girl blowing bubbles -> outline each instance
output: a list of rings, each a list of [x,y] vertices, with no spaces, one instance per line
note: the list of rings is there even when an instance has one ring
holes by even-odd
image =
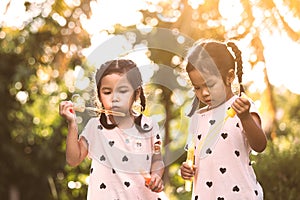
[[[150,119],[140,114],[145,108],[145,98],[142,87],[142,80],[140,72],[132,60],[114,60],[104,63],[96,73],[97,93],[103,108],[112,112],[122,112],[125,116],[114,116],[101,113],[100,118],[96,117],[90,119],[78,139],[78,129],[75,120],[73,103],[69,101],[60,102],[60,115],[64,117],[68,122],[68,133],[66,141],[66,159],[69,165],[76,166],[80,164],[87,155],[92,159],[88,192],[87,199],[117,199],[121,200],[134,199],[147,199],[151,200],[162,199],[163,182],[161,178],[163,174],[163,168],[164,166],[160,150],[161,146],[161,138],[157,123],[152,122]],[[131,106],[138,100],[141,102],[141,111],[140,113],[132,112]],[[146,181],[141,173],[148,172],[150,180]]]
[[[237,46],[231,42],[225,44],[217,41],[209,40],[197,42],[191,49],[187,58],[188,62],[186,69],[195,91],[196,96],[190,116],[191,116],[190,132],[192,140],[188,145],[194,145],[195,151],[195,165],[191,166],[184,162],[181,167],[181,176],[186,180],[194,179],[192,199],[217,200],[254,200],[263,199],[263,192],[261,186],[257,181],[249,157],[251,150],[258,152],[262,152],[266,147],[267,140],[261,126],[261,120],[253,102],[247,98],[241,97],[234,95],[231,88],[231,84],[235,77],[235,66],[237,66],[237,75],[240,85],[240,92],[244,92],[242,85],[242,66],[241,53]],[[226,119],[226,110],[231,107],[235,111],[236,115],[231,118]],[[196,111],[200,102],[207,105]],[[235,59],[227,49],[231,48],[234,53]]]

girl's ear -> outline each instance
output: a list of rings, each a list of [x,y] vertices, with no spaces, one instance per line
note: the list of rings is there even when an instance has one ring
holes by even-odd
[[[226,85],[230,85],[233,81],[235,78],[235,76],[234,69],[230,69],[227,74],[226,81]]]

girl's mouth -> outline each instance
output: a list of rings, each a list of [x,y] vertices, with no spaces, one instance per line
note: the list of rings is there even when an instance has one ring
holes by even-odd
[[[212,103],[212,101],[210,100],[204,100],[204,103],[207,105],[211,105]]]
[[[119,110],[121,108],[118,106],[113,106],[112,105],[111,110]]]

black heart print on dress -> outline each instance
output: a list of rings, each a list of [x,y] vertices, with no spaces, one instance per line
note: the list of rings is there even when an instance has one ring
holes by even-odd
[[[234,186],[233,189],[234,192],[239,192],[239,187],[238,186]]]
[[[236,150],[235,153],[235,154],[238,158],[240,156],[240,152]]]
[[[109,145],[112,147],[114,145],[114,141],[109,141]]]
[[[198,139],[199,140],[200,140],[202,136],[200,133],[197,137]]]
[[[100,189],[106,189],[106,186],[103,182],[100,186]]]
[[[214,184],[210,181],[207,181],[206,184],[209,188]]]
[[[100,161],[105,161],[106,159],[104,155],[103,155],[100,157]]]
[[[113,169],[112,168],[112,173],[115,174],[117,172]]]
[[[209,120],[209,123],[212,125],[217,121],[215,120]]]
[[[103,129],[102,125],[98,125],[98,129],[102,130]]]
[[[145,129],[149,129],[149,125],[148,124],[144,124],[143,127]]]
[[[219,169],[222,174],[224,174],[226,172],[226,168],[221,168]]]
[[[227,138],[228,134],[229,133],[221,133],[222,138],[225,139]]]
[[[128,187],[130,186],[130,182],[126,182],[128,181],[124,182],[124,185]]]
[[[211,154],[212,152],[212,151],[209,147],[206,151],[206,154]]]
[[[125,155],[122,159],[123,162],[127,162],[128,161],[128,157]]]

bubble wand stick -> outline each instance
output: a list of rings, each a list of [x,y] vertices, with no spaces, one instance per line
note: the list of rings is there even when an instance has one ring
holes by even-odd
[[[187,152],[187,156],[186,163],[191,167],[193,167],[194,161],[194,151],[195,149],[193,141],[192,143],[189,147]],[[189,192],[191,191],[192,187],[193,178],[190,180],[186,180],[185,183],[185,190]]]
[[[207,143],[212,141],[212,140],[216,134],[219,132],[214,130],[220,126],[220,125],[225,124],[225,123],[229,118],[233,118],[236,114],[236,113],[232,107],[231,107],[227,110],[226,111],[226,116],[223,121],[221,121],[217,124],[216,124],[214,128],[211,129],[203,140],[198,144],[198,148],[196,149],[199,149],[200,152],[203,147],[204,141],[205,143],[207,139],[208,140]],[[248,98],[245,93],[242,93],[241,96],[243,98]],[[212,132],[215,131],[214,133]],[[209,138],[207,137],[210,136]]]
[[[74,105],[74,110],[78,112],[85,112],[83,111],[88,110],[100,113],[104,113],[110,115],[125,117],[125,113],[115,111],[104,109],[101,108],[101,109],[93,107],[86,107],[85,105],[85,101],[81,96],[80,98],[79,94],[74,94],[72,97],[72,101]]]

